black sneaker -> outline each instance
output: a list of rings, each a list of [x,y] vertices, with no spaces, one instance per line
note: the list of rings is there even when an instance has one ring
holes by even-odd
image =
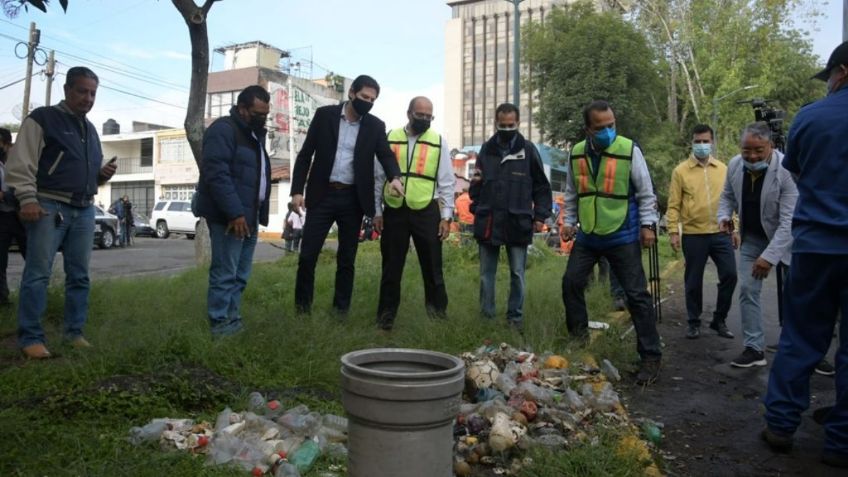
[[[766,427],[760,434],[762,440],[766,442],[772,451],[779,453],[788,453],[792,450],[793,442],[792,435],[773,431]]]
[[[620,297],[616,297],[613,302],[613,307],[615,311],[625,311],[627,308],[627,306],[625,298]]]
[[[658,378],[661,366],[661,362],[659,359],[647,360],[642,359],[640,366],[636,376],[636,384],[639,385],[646,386],[655,382]]]
[[[710,323],[709,327],[717,332],[718,336],[724,338],[733,339],[734,336],[727,327],[723,321],[715,321]]]
[[[746,347],[745,349],[738,357],[731,361],[730,365],[734,367],[743,368],[747,368],[755,366],[766,366],[767,362],[764,357],[764,353],[749,347]]]
[[[826,359],[822,359],[816,366],[814,371],[818,374],[825,376],[833,376],[837,373],[835,369]]]
[[[700,335],[700,327],[695,325],[689,325],[687,330],[686,337],[688,339],[697,339]]]

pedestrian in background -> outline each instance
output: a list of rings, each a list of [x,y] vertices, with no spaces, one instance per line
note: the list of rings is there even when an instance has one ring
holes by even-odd
[[[792,437],[801,422],[801,415],[810,405],[810,377],[815,367],[823,358],[831,343],[838,315],[848,316],[848,169],[848,42],[844,42],[832,52],[825,69],[813,77],[827,82],[827,97],[801,109],[795,117],[788,136],[784,167],[797,178],[798,206],[794,211],[792,230],[793,239],[791,263],[784,295],[784,321],[777,352],[770,372],[767,392],[764,399],[766,428],[761,435],[773,450],[787,453],[792,447]],[[836,355],[836,402],[824,421],[825,439],[822,460],[827,465],[844,468],[848,467],[848,327],[839,326],[839,337]]]
[[[11,305],[7,280],[7,273],[9,248],[14,240],[22,257],[26,257],[26,233],[17,213],[14,195],[8,186],[6,178],[6,164],[9,152],[12,146],[12,138],[11,133],[8,129],[0,128],[0,305]]]
[[[91,344],[82,334],[87,317],[90,285],[89,268],[95,225],[93,200],[99,186],[108,181],[116,173],[117,165],[111,161],[104,165],[98,129],[86,118],[94,104],[99,82],[97,75],[87,67],[72,67],[67,71],[63,99],[58,105],[37,108],[23,121],[7,165],[7,181],[20,205],[20,217],[27,231],[27,257],[21,281],[18,311],[18,343],[27,359],[43,359],[51,357],[40,321],[47,306],[47,290],[56,253],[61,246],[65,274],[64,337],[74,348],[91,348]]]

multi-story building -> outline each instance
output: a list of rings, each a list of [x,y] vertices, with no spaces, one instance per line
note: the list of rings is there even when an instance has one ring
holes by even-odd
[[[445,34],[445,135],[448,143],[461,147],[483,144],[494,132],[494,111],[500,103],[513,102],[514,18],[514,5],[511,0],[450,0],[445,3],[452,8],[452,19],[447,22]],[[538,107],[537,95],[520,88],[520,131],[527,139],[540,143],[543,135],[534,117]],[[519,5],[521,26],[531,21],[544,21],[545,17],[556,6],[570,4],[576,0],[522,0]],[[620,0],[596,0],[598,8],[622,8]],[[520,76],[529,75],[533,73],[522,66]]]

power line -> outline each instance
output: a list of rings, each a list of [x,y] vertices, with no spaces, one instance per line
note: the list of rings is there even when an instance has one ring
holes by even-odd
[[[178,105],[170,103],[146,96],[106,85],[101,82],[98,87],[123,94],[141,99],[184,110],[186,109],[186,106]],[[58,73],[57,71],[56,75],[65,75],[65,73]],[[63,65],[68,66],[63,63]]]

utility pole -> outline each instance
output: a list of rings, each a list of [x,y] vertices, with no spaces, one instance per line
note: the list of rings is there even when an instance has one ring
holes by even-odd
[[[51,101],[52,87],[55,70],[55,52],[52,50],[50,50],[47,66],[45,73],[47,77],[46,86],[45,102],[45,106],[51,106]]]
[[[842,41],[848,41],[848,0],[843,0],[843,20]]]
[[[40,30],[36,29],[36,25],[35,22],[31,22],[29,34],[26,75],[22,108],[21,121],[29,114],[29,112],[32,72],[35,52],[40,40]]]
[[[513,102],[517,109],[520,105],[519,70],[520,48],[520,15],[519,4],[524,0],[505,0],[514,5],[514,11],[513,16],[514,20],[514,24],[513,28],[514,32],[513,59]]]

